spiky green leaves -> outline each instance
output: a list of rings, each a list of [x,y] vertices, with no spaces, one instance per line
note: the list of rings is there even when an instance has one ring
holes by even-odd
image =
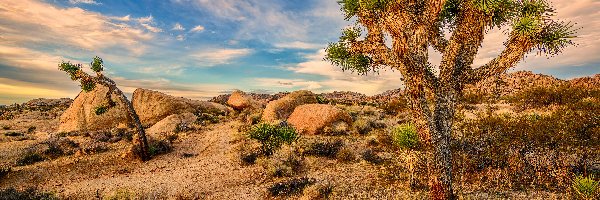
[[[574,45],[573,41],[570,39],[575,38],[576,30],[578,29],[573,29],[573,24],[569,23],[557,22],[551,22],[550,24],[546,25],[539,35],[537,45],[538,50],[542,53],[552,56],[556,55],[562,52],[563,49],[570,45]]]
[[[536,48],[542,53],[552,56],[559,54],[566,47],[574,44],[571,39],[575,37],[576,30],[571,23],[566,23],[553,21],[548,17],[552,16],[554,10],[550,6],[545,0],[525,0],[517,2],[517,9],[518,18],[514,20],[513,25],[514,33],[520,36],[528,37],[536,44]]]
[[[96,56],[97,57],[94,57],[92,62],[91,63],[91,69],[95,72],[99,72],[103,71],[103,61],[100,57]]]
[[[338,66],[344,71],[348,70],[352,72],[356,72],[360,75],[364,75],[371,71],[375,69],[371,65],[371,59],[367,56],[360,54],[352,54],[344,43],[330,43],[326,50],[326,60],[330,61],[334,65]]]

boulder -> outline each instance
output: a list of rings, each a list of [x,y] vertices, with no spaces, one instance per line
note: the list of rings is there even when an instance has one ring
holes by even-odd
[[[307,134],[311,135],[318,134],[322,133],[324,128],[329,127],[335,127],[342,126],[343,122],[347,126],[352,123],[352,119],[350,115],[344,111],[331,105],[323,104],[308,104],[304,105],[301,105],[295,108],[294,112],[288,118],[287,122],[293,126],[302,134]]]
[[[229,97],[226,104],[237,110],[242,110],[246,108],[253,107],[255,107],[257,103],[251,97],[247,95],[243,92],[238,90],[235,90]]]
[[[181,114],[174,114],[167,117],[158,122],[151,127],[146,130],[147,133],[151,135],[156,135],[162,133],[168,133],[175,132],[178,127],[182,128],[184,127],[188,127],[197,120],[197,116],[192,113],[183,113]]]
[[[187,99],[182,97],[175,97],[160,92],[139,88],[134,91],[132,100],[133,106],[141,121],[142,125],[146,126],[150,126],[169,116],[174,114],[191,113],[208,113],[217,115],[222,114],[227,114],[230,110],[225,106],[217,103]]]
[[[60,124],[58,130],[60,132],[86,131],[107,130],[118,127],[128,127],[133,121],[129,116],[126,106],[118,100],[119,96],[109,91],[109,89],[101,85],[96,85],[95,89],[88,92],[82,91],[75,99],[64,113],[60,117]],[[114,103],[114,106],[108,109],[105,113],[98,115],[95,113],[97,107],[110,105],[108,104]]]
[[[275,122],[279,120],[283,120],[287,119],[297,106],[308,104],[313,104],[317,103],[316,95],[309,91],[302,90],[300,91],[296,91],[289,94],[277,100],[272,101],[267,104],[262,116],[262,120],[266,122]]]

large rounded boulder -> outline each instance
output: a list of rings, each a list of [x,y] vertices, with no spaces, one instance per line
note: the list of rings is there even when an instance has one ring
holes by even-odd
[[[158,122],[148,129],[147,128],[146,132],[151,135],[158,135],[162,133],[169,133],[181,131],[187,127],[193,124],[197,120],[197,116],[192,113],[183,113],[181,114],[174,114],[167,117]]]
[[[306,104],[312,104],[317,103],[317,99],[315,94],[309,91],[302,90],[300,91],[296,91],[289,94],[277,100],[272,101],[267,104],[262,116],[262,120],[266,122],[274,122],[287,119],[292,113],[296,107]]]
[[[249,96],[243,92],[236,89],[229,97],[226,103],[233,108],[237,110],[242,110],[248,108],[255,107],[257,106],[257,102],[256,102]]]
[[[133,106],[140,119],[141,123],[145,126],[150,126],[173,114],[192,113],[208,113],[216,115],[225,114],[229,113],[229,108],[223,105],[217,103],[187,99],[182,97],[176,97],[159,92],[145,89],[136,89],[133,94],[133,101],[132,99]]]
[[[82,91],[75,99],[64,113],[60,117],[60,123],[58,131],[61,132],[87,131],[106,130],[118,127],[127,127],[134,122],[129,115],[126,106],[119,101],[119,96],[110,91],[108,88],[97,84],[94,90],[88,92]],[[96,109],[102,107],[111,107],[101,114],[96,114]]]
[[[346,127],[352,123],[352,119],[350,115],[346,112],[334,106],[325,104],[307,104],[305,105],[301,105],[295,108],[294,112],[288,118],[287,122],[293,126],[302,134],[307,134],[311,135],[318,134],[322,133],[324,128],[328,127],[337,126],[344,124]]]

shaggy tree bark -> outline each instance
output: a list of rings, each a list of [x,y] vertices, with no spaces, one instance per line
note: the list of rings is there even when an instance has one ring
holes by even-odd
[[[406,93],[410,102],[417,125],[421,125],[420,138],[427,150],[433,152],[433,163],[429,167],[431,172],[430,189],[432,199],[453,199],[452,177],[452,161],[451,140],[455,109],[462,94],[464,85],[477,83],[488,77],[499,75],[517,64],[529,52],[537,48],[542,53],[556,55],[565,47],[572,44],[571,39],[574,33],[571,23],[556,22],[548,18],[553,11],[549,3],[543,0],[363,0],[339,0],[347,20],[356,20],[356,27],[345,29],[339,41],[328,46],[326,59],[342,68],[363,75],[381,68],[388,67],[399,71],[405,84]],[[505,49],[499,56],[483,66],[472,66],[475,56],[482,43],[487,30],[505,26],[510,27],[509,39],[505,43]],[[428,63],[428,47],[442,54],[442,60],[437,67]],[[449,40],[444,37],[444,32],[451,32]],[[391,41],[391,47],[385,44]]]
[[[142,161],[146,161],[150,159],[148,142],[144,129],[132,104],[118,87],[115,82],[102,74],[103,68],[103,60],[96,56],[91,64],[92,70],[96,72],[96,76],[89,75],[81,69],[82,64],[73,64],[66,62],[59,64],[59,70],[67,72],[71,79],[80,81],[82,89],[85,92],[93,90],[97,84],[107,87],[109,91],[108,95],[110,98],[110,94],[115,94],[122,105],[126,106],[128,116],[133,122],[137,136],[134,141],[134,148],[139,148],[135,152]],[[96,110],[96,114],[102,114],[107,111],[100,111]],[[106,109],[110,109],[113,105],[107,105]]]

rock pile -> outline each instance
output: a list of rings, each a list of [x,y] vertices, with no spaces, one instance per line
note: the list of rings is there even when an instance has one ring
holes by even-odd
[[[133,94],[133,101],[132,99],[133,106],[141,121],[144,126],[150,126],[169,116],[174,114],[191,113],[208,113],[217,115],[220,114],[227,114],[230,110],[225,106],[217,103],[193,100],[180,97],[171,96],[160,92],[144,89],[136,89]]]

